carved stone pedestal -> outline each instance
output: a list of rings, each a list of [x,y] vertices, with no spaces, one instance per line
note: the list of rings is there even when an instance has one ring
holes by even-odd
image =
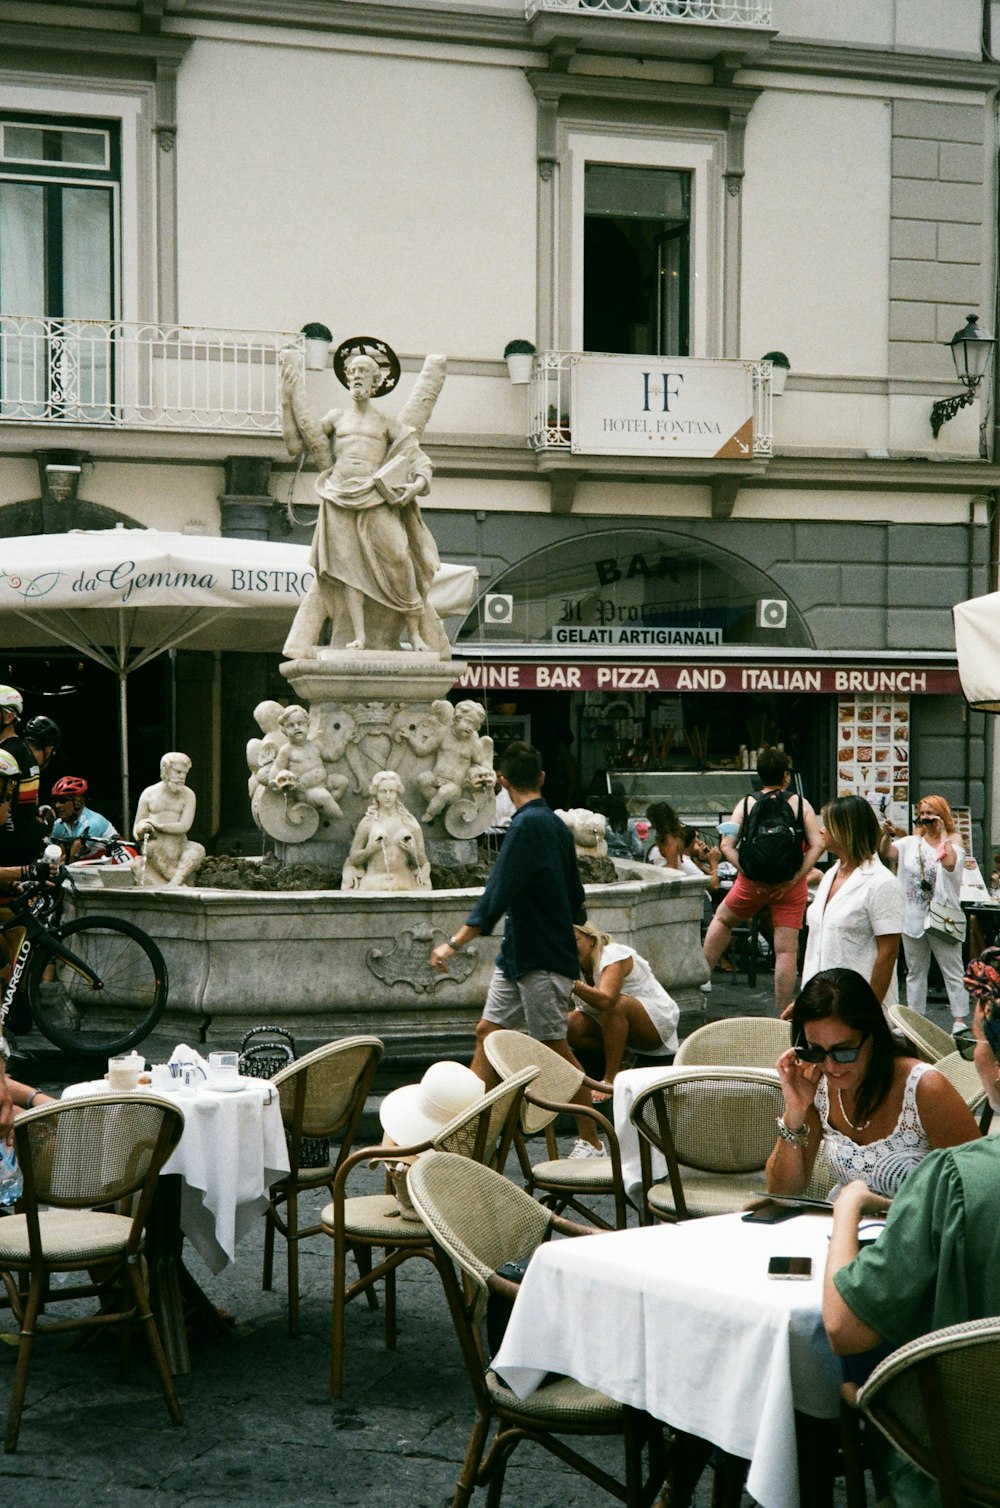
[[[475,860],[476,837],[492,823],[495,809],[491,740],[479,738],[477,718],[447,703],[446,696],[465,666],[415,651],[350,652],[325,649],[312,658],[287,661],[280,670],[309,710],[309,744],[323,759],[329,786],[343,815],[330,817],[300,794],[273,789],[274,781],[261,784],[252,799],[255,821],[275,838],[278,856],[286,863],[343,864],[355,833],[371,802],[370,787],[373,776],[381,770],[394,770],[403,782],[403,803],[422,824],[427,855],[431,862],[462,864]]]

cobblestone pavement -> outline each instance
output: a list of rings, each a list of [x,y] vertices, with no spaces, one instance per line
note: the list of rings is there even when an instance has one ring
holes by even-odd
[[[449,1503],[472,1422],[472,1401],[436,1272],[424,1261],[407,1262],[399,1272],[399,1347],[394,1353],[383,1347],[382,1316],[356,1301],[348,1310],[344,1402],[329,1400],[330,1248],[325,1236],[304,1242],[301,1257],[302,1333],[295,1341],[286,1334],[283,1254],[279,1240],[274,1293],[260,1288],[262,1238],[259,1230],[241,1246],[239,1263],[213,1278],[189,1252],[189,1266],[213,1301],[234,1315],[235,1328],[229,1337],[192,1337],[192,1373],[177,1380],[186,1423],[172,1427],[140,1340],[133,1345],[132,1382],[120,1382],[114,1345],[102,1342],[74,1352],[61,1337],[36,1344],[18,1453],[2,1458],[8,1496],[68,1508],[113,1501],[120,1505],[288,1505],[380,1508],[387,1501],[405,1508],[440,1508]],[[505,1508],[597,1508],[613,1499],[537,1448],[522,1445],[507,1472]],[[772,976],[764,971],[751,991],[741,977],[716,973],[703,1010],[684,1012],[682,1033],[721,1015],[773,1013]],[[12,1378],[15,1355],[8,1314],[0,1324],[0,1372]],[[617,1448],[597,1442],[593,1452],[613,1471],[618,1460]],[[930,1015],[947,1026],[947,1005],[932,999]],[[708,1505],[708,1478],[699,1489],[699,1508]]]

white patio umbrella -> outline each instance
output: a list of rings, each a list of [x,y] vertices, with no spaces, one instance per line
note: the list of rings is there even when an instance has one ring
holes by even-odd
[[[965,699],[974,709],[993,713],[1000,712],[1000,592],[985,595],[954,605],[953,614],[959,674]]]
[[[123,818],[127,828],[130,811],[128,769],[127,676],[160,654],[172,648],[280,652],[297,606],[313,578],[307,546],[119,527],[106,530],[0,539],[0,648],[19,648],[52,643],[73,648],[111,670],[118,678]],[[431,586],[430,600],[441,617],[465,616],[475,597],[477,574],[472,566],[442,565]]]

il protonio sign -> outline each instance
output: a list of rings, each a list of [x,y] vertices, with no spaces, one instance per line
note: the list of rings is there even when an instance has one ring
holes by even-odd
[[[749,692],[884,695],[961,694],[957,669],[908,665],[881,667],[840,665],[819,667],[773,663],[755,666],[685,665],[638,663],[624,665],[568,662],[469,664],[455,685],[465,691],[512,690],[587,690],[667,692]]]
[[[753,459],[753,414],[752,363],[679,359],[672,357],[637,357],[574,355],[571,370],[571,452],[583,454],[707,457]]]

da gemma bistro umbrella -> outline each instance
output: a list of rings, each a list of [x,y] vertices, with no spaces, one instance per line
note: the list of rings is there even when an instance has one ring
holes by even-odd
[[[114,529],[0,539],[0,648],[17,649],[52,642],[78,650],[117,675],[123,812],[126,825],[130,814],[128,769],[127,676],[166,650],[177,648],[280,652],[297,606],[313,578],[308,546],[118,527]],[[441,617],[465,616],[475,597],[477,574],[472,566],[442,565],[431,587],[430,599]]]
[[[959,675],[964,695],[971,708],[994,713],[1000,712],[1000,591],[971,599],[953,606],[953,614]]]

